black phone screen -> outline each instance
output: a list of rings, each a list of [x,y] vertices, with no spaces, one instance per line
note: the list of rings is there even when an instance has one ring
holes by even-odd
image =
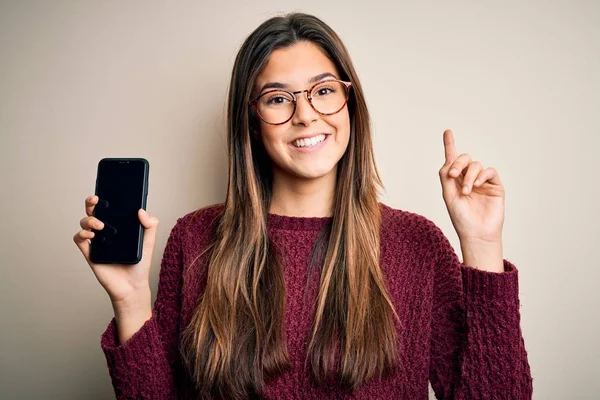
[[[137,264],[141,259],[143,238],[143,227],[139,221],[138,212],[140,208],[146,208],[149,168],[148,160],[137,158],[105,158],[100,161],[98,165],[95,194],[100,198],[94,209],[94,216],[104,223],[104,228],[98,231],[94,229],[95,235],[91,241],[90,260],[95,263]]]

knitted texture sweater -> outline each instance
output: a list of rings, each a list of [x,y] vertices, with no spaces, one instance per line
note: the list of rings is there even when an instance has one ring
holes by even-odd
[[[382,205],[380,263],[393,304],[400,319],[397,328],[401,367],[394,374],[372,379],[353,394],[339,386],[316,386],[308,368],[304,368],[319,278],[318,274],[314,274],[315,283],[305,296],[304,289],[313,246],[323,228],[332,221],[331,217],[318,218],[292,217],[268,214],[268,234],[285,268],[286,290],[284,331],[292,368],[267,382],[264,392],[265,399],[428,399],[428,381],[439,399],[530,399],[532,395],[532,379],[520,326],[520,310],[517,267],[507,260],[503,260],[505,273],[488,272],[461,263],[448,239],[432,221],[420,215]],[[190,320],[207,282],[207,259],[205,255],[194,268],[187,268],[215,235],[217,220],[224,205],[216,205],[190,213],[178,219],[169,236],[161,263],[157,295],[150,319],[125,343],[119,344],[114,317],[101,337],[101,347],[104,351],[116,398],[176,399],[193,397],[182,383],[185,375],[178,351],[180,334]]]

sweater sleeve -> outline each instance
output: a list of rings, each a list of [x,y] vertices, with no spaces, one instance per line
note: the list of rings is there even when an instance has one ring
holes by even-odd
[[[453,248],[440,229],[436,227],[433,240],[436,257],[434,277],[430,365],[430,382],[438,399],[532,399],[532,380],[520,324],[520,309],[518,282],[518,271],[514,264],[504,259],[505,272],[497,273],[480,270],[460,262]]]
[[[101,336],[101,347],[105,355],[113,387],[117,399],[170,399],[177,398],[177,385],[181,367],[178,349],[179,326],[181,305],[180,300],[182,277],[181,218],[179,218],[169,236],[163,255],[159,277],[158,290],[151,317],[129,340],[122,344],[118,342],[115,317],[111,320],[106,330]]]

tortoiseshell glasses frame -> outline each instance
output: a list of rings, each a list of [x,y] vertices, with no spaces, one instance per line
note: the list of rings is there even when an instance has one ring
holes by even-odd
[[[344,81],[336,79],[326,79],[315,83],[307,89],[293,92],[282,89],[274,89],[266,91],[250,101],[249,104],[254,110],[261,120],[270,125],[281,125],[286,123],[293,118],[297,107],[297,94],[306,93],[306,97],[313,110],[321,115],[334,115],[343,109],[347,103],[349,98],[350,90],[352,83],[348,81]],[[282,122],[275,123],[267,121],[260,113],[258,105],[258,101],[263,97],[276,92],[283,92],[289,94],[292,99],[293,109],[289,118]],[[345,93],[345,99],[342,105],[335,111],[327,113],[323,113],[316,108],[313,103],[311,94],[314,88],[320,85],[326,84],[328,82],[338,82],[344,87]]]

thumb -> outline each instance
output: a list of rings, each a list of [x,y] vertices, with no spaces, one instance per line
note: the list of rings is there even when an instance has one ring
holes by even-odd
[[[149,252],[150,257],[155,243],[156,233],[158,229],[159,221],[156,217],[152,216],[144,209],[140,209],[138,213],[139,218],[141,223],[144,228],[143,253]]]

